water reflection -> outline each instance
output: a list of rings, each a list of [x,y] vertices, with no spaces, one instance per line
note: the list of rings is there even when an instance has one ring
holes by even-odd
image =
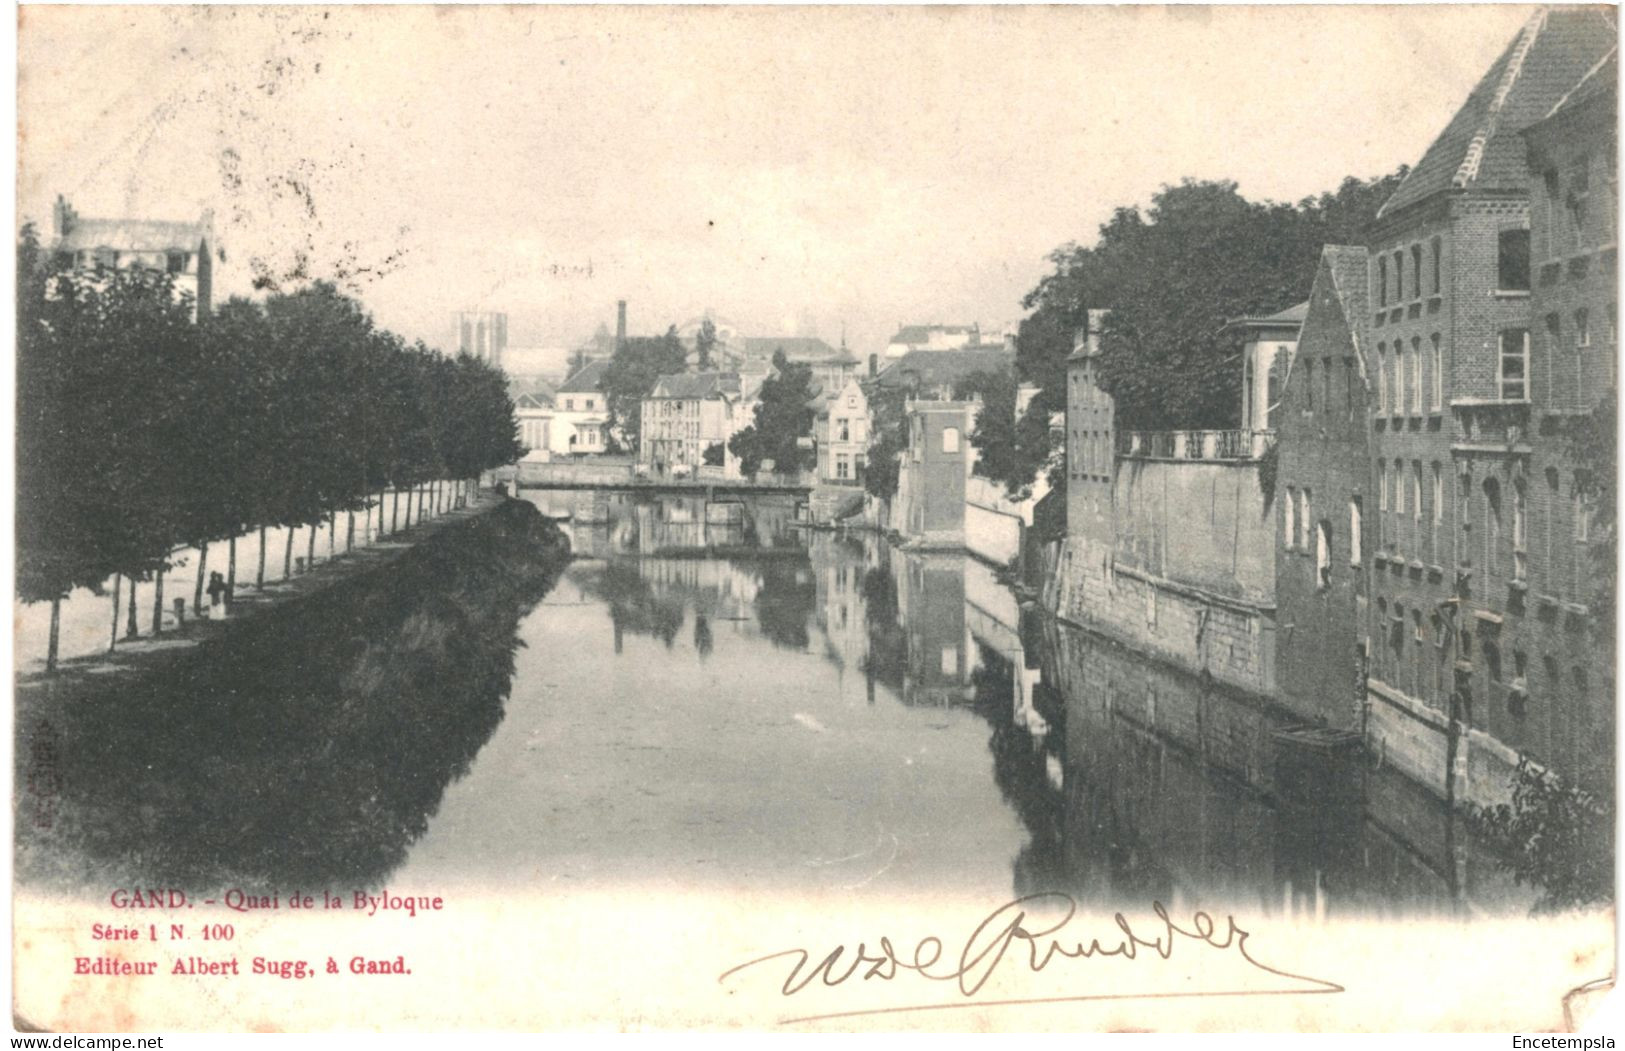
[[[447,785],[463,776],[502,720],[518,645],[514,625],[548,590],[563,564],[561,536],[520,503],[455,531],[439,534],[383,572],[259,615],[233,630],[229,656],[218,642],[176,659],[168,674],[152,674],[19,721],[19,753],[52,752],[57,772],[49,801],[21,795],[16,854],[20,880],[53,884],[173,886],[204,894],[230,886],[254,890],[373,885],[387,877],[427,828]]]
[[[1439,801],[1391,771],[1370,768],[1359,755],[1324,750],[1296,735],[1286,713],[1194,678],[1020,606],[989,568],[969,556],[896,550],[875,535],[798,531],[783,504],[719,512],[697,499],[664,502],[627,494],[596,505],[608,520],[572,520],[577,543],[605,560],[584,579],[584,590],[607,603],[618,647],[628,631],[673,644],[691,638],[692,659],[707,661],[719,647],[718,630],[782,650],[817,654],[838,670],[861,672],[866,704],[889,702],[920,711],[951,710],[975,716],[987,727],[984,756],[963,762],[962,779],[985,785],[1019,821],[1025,839],[1011,858],[1009,889],[1019,894],[1056,889],[1111,908],[1143,908],[1153,898],[1174,906],[1308,917],[1524,909],[1528,903]],[[765,650],[749,650],[749,676],[771,682],[807,676]],[[842,754],[837,763],[848,777],[863,777],[873,755]],[[945,885],[957,878],[951,868],[933,875]],[[934,835],[956,836],[951,819]]]

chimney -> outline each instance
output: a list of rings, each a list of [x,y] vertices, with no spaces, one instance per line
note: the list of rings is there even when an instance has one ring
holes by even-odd
[[[623,299],[618,301],[617,328],[616,343],[618,347],[626,342],[627,336],[627,301]]]
[[[63,196],[59,194],[53,207],[53,223],[55,235],[59,240],[65,237],[71,230],[76,214]]]

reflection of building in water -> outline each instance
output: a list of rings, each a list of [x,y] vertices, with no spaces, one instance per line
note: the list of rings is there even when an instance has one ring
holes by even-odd
[[[867,573],[880,564],[881,540],[869,534],[816,533],[809,540],[809,554],[814,576],[816,622],[826,641],[826,654],[840,667],[859,667],[866,661],[869,651],[868,613],[864,585]]]
[[[897,584],[898,607],[907,642],[906,666],[902,687],[905,704],[944,706],[963,704],[970,700],[970,648],[967,638],[964,597],[964,555],[897,551],[891,551],[892,570]]]
[[[1308,918],[1385,912],[1454,914],[1476,905],[1498,910],[1532,895],[1512,892],[1504,877],[1437,800],[1388,770],[1364,770],[1356,760],[1321,755],[1305,762],[1299,748],[1279,748],[1276,733],[1286,716],[1133,653],[1096,635],[1049,622],[1037,645],[1044,671],[1028,698],[1017,687],[1025,676],[1009,666],[1022,660],[983,641],[986,623],[972,623],[981,644],[974,706],[992,725],[996,778],[1033,837],[1016,860],[1015,891],[1064,890],[1101,905],[1141,907],[1156,898],[1177,912],[1194,908],[1250,910]]]

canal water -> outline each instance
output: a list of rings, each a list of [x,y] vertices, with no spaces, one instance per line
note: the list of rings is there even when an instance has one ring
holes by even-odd
[[[527,491],[524,498],[561,523],[576,556],[562,571],[538,569],[541,549],[506,517],[434,543],[370,593],[338,595],[254,633],[243,649],[193,662],[176,680],[23,719],[19,729],[19,879],[25,883],[178,885],[193,888],[379,885],[504,891],[609,887],[734,893],[943,894],[997,901],[1036,891],[1066,891],[1088,905],[1143,910],[1149,903],[1307,918],[1524,911],[1531,902],[1428,793],[1363,760],[1295,745],[1280,714],[1021,607],[988,566],[964,554],[901,550],[873,534],[805,530],[788,498],[707,504],[701,496]]]

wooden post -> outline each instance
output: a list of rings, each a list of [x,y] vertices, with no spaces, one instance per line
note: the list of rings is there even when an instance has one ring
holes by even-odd
[[[193,600],[193,609],[194,615],[200,615],[207,559],[208,545],[207,541],[201,541],[199,547],[199,558]],[[134,582],[132,577],[132,591],[134,586]]]
[[[54,674],[57,668],[59,645],[60,613],[61,599],[59,594],[51,599],[51,613],[46,668],[47,674]]]
[[[118,637],[118,620],[120,607],[122,575],[115,572],[114,577],[115,585],[112,598],[112,624],[109,648],[109,652],[115,651]]]
[[[155,589],[152,622],[152,636],[161,635],[162,627],[164,584],[164,571],[160,567],[155,576]]]
[[[132,575],[127,606],[127,624],[126,639],[138,638],[139,634],[137,615],[137,588],[135,579]]]

